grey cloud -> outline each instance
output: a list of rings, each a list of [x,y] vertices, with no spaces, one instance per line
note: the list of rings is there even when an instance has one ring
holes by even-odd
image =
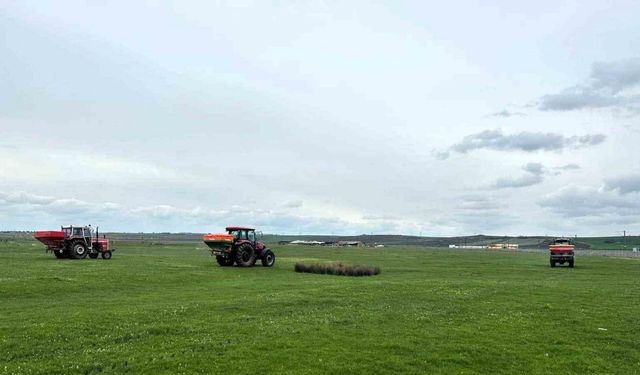
[[[509,111],[505,109],[501,111],[489,114],[488,116],[491,117],[507,118],[517,116],[526,116],[526,114],[521,112],[515,112]]]
[[[558,213],[563,216],[568,217],[585,217],[589,216],[594,217],[616,217],[640,214],[640,201],[634,197],[626,196],[613,191],[591,187],[573,186],[568,186],[545,196],[538,203],[538,205]]]
[[[621,194],[637,193],[640,192],[640,175],[633,175],[619,178],[611,179],[605,181],[605,189],[618,192]]]
[[[560,93],[544,95],[538,100],[538,108],[543,111],[567,111],[583,109],[611,108],[638,111],[640,104],[640,96],[626,91],[640,86],[640,57],[616,62],[601,62],[593,64],[589,79],[585,83],[562,90]]]
[[[283,207],[286,208],[299,208],[303,206],[303,201],[301,200],[293,200],[295,201],[290,201],[283,204]]]
[[[493,187],[498,189],[507,188],[517,188],[526,187],[539,184],[543,182],[546,171],[544,167],[541,163],[531,162],[522,166],[522,170],[526,173],[523,175],[518,177],[500,178],[494,183]]]
[[[499,209],[504,207],[500,200],[492,197],[469,196],[467,197],[463,197],[460,203],[455,207],[462,210],[483,211],[487,210],[488,211]]]
[[[542,175],[534,174],[526,174],[520,177],[512,178],[499,178],[494,185],[495,188],[517,188],[526,187],[534,185],[541,183],[544,179]]]
[[[599,89],[607,89],[612,92],[616,93],[628,88],[630,88],[640,84],[640,58],[634,58],[615,62],[600,62],[593,64],[591,73],[592,87]]]
[[[450,156],[450,152],[448,151],[442,151],[434,150],[433,149],[432,154],[436,159],[441,160],[445,160]]]
[[[581,168],[578,164],[572,163],[567,164],[562,166],[556,167],[554,169],[563,171],[572,170],[577,170]]]
[[[527,172],[537,175],[540,175],[544,173],[544,167],[541,163],[537,163],[531,162],[523,166],[522,169]]]
[[[571,147],[576,147],[576,148],[580,147],[596,145],[602,143],[606,140],[606,136],[603,134],[590,134],[582,136],[574,136],[567,138],[566,143],[568,145]]]
[[[616,106],[620,106],[625,104],[629,101],[624,98],[613,96],[609,96],[592,92],[585,88],[566,90],[557,94],[552,94],[541,96],[538,107],[541,111],[566,111],[590,108],[600,108]]]
[[[466,153],[473,150],[486,149],[502,151],[523,151],[527,152],[542,151],[560,151],[566,148],[580,148],[595,145],[604,142],[606,136],[602,134],[592,134],[581,136],[564,137],[563,135],[555,133],[524,132],[508,135],[503,134],[502,130],[486,130],[482,132],[465,136],[462,141],[451,146],[449,150],[461,153]],[[446,158],[449,151],[438,152],[442,159]]]

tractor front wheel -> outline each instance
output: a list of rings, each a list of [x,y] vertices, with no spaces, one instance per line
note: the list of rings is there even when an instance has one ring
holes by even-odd
[[[82,259],[86,257],[88,252],[86,247],[84,243],[79,241],[71,244],[71,257],[75,259]]]
[[[574,260],[570,260],[568,263],[570,268],[574,268]]]
[[[65,254],[64,249],[56,249],[52,251],[57,259],[63,259],[65,258]]]
[[[216,260],[219,265],[223,267],[228,267],[233,265],[234,261],[232,258],[227,258],[220,256],[216,256]]]
[[[267,249],[263,254],[261,261],[262,265],[265,267],[271,267],[274,265],[275,261],[275,255],[271,250]]]
[[[236,249],[235,257],[236,265],[243,267],[251,267],[255,264],[256,260],[256,256],[254,248],[249,243],[245,243],[241,245]]]
[[[556,266],[556,262],[552,260],[550,260],[550,267],[552,267],[552,268]]]
[[[112,252],[110,251],[106,251],[108,252],[102,252],[101,254],[102,258],[106,260],[111,259],[112,255]]]
[[[92,252],[87,255],[92,259],[97,259],[99,255],[99,253],[97,252]]]

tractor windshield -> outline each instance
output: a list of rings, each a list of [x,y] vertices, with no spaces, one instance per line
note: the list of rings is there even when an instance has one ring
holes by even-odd
[[[234,240],[239,240],[240,238],[241,231],[237,230],[231,230],[233,231],[229,231],[229,235],[230,234],[234,236]]]

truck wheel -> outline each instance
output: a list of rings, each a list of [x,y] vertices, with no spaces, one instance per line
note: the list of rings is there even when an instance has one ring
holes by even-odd
[[[219,265],[223,267],[228,267],[233,265],[234,261],[232,258],[227,258],[220,256],[216,256],[216,260]]]
[[[550,267],[552,267],[552,268],[556,266],[556,265],[555,261],[551,260],[550,261]]]
[[[58,259],[63,259],[65,258],[65,254],[64,249],[55,249],[57,250],[53,250],[54,256]]]
[[[274,265],[275,261],[275,256],[273,252],[271,250],[267,249],[265,251],[261,260],[262,265],[265,267],[271,267]]]
[[[92,259],[97,259],[99,255],[99,253],[97,252],[92,252],[87,255]]]
[[[78,241],[71,244],[70,253],[71,253],[71,257],[75,259],[82,259],[86,257],[88,252],[86,247],[84,243]]]
[[[106,260],[111,259],[112,255],[112,252],[110,251],[106,251],[108,252],[102,252],[101,254],[102,258]]]
[[[250,267],[254,265],[256,261],[256,257],[254,249],[250,244],[246,243],[240,245],[236,250],[235,257],[236,265],[243,267]]]

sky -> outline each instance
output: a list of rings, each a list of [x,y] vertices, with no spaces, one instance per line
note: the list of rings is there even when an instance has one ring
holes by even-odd
[[[640,1],[461,1],[439,2],[401,1],[201,1],[159,2],[97,1],[5,1],[0,8],[0,230],[29,230],[55,228],[62,224],[91,224],[105,231],[148,232],[219,232],[227,225],[248,225],[275,234],[402,234],[431,236],[492,235],[601,235],[640,234]]]

